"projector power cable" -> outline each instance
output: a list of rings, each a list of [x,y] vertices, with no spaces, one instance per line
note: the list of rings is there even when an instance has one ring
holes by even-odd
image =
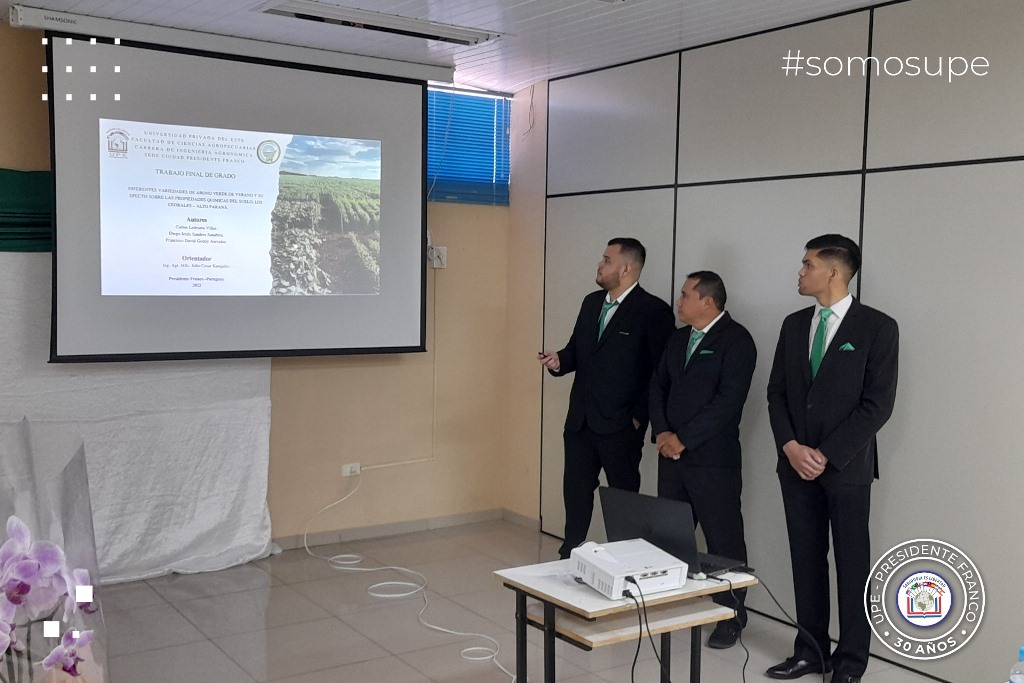
[[[326,561],[331,568],[341,571],[358,572],[373,572],[391,570],[419,579],[415,581],[384,581],[373,584],[366,590],[370,595],[384,599],[398,599],[420,594],[423,600],[423,606],[417,614],[417,621],[426,628],[450,635],[469,638],[480,638],[492,643],[493,647],[478,646],[466,647],[460,651],[461,657],[469,661],[491,661],[497,668],[510,677],[512,683],[516,682],[517,677],[500,663],[497,658],[500,648],[496,639],[485,634],[462,632],[429,623],[423,616],[429,605],[426,593],[427,579],[423,574],[414,570],[399,566],[363,567],[354,566],[363,561],[362,556],[346,553],[330,556],[324,556],[313,552],[308,545],[308,535],[309,527],[313,520],[326,511],[342,503],[355,494],[359,487],[361,475],[356,475],[356,484],[351,491],[338,500],[326,506],[313,515],[306,523],[303,534],[303,548],[312,557]]]
[[[671,683],[669,673],[666,669],[658,651],[650,630],[648,617],[646,609],[646,602],[641,588],[636,580],[633,576],[626,576],[625,581],[636,586],[637,593],[640,597],[639,604],[630,591],[623,591],[623,595],[630,598],[637,604],[638,616],[640,623],[637,646],[634,656],[631,672],[631,680],[635,680],[635,668],[644,634],[644,630],[646,629],[647,636],[662,674],[667,681]]]
[[[797,628],[800,633],[804,636],[806,641],[812,645],[818,657],[821,668],[821,675],[822,683],[826,683],[826,675],[825,660],[821,648],[809,632],[794,619],[790,615],[781,604],[762,577],[758,576],[752,572],[747,572],[758,580],[758,584],[764,588],[774,603],[782,613],[790,624]]]

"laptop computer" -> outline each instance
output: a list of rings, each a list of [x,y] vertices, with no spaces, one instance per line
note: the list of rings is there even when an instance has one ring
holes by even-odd
[[[698,552],[691,505],[684,502],[601,486],[599,491],[605,527],[609,542],[641,538],[688,564],[688,574],[692,577],[699,572],[707,576],[718,576],[730,571],[754,571],[742,561]]]

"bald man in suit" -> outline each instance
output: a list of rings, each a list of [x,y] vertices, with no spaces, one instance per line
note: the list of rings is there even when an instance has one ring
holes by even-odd
[[[671,308],[666,302],[644,290],[638,282],[647,255],[644,246],[634,238],[611,239],[598,265],[596,283],[602,288],[586,296],[567,345],[557,352],[545,351],[538,355],[538,362],[556,377],[575,372],[563,434],[565,453],[563,495],[566,515],[564,541],[558,555],[567,559],[573,548],[586,540],[593,512],[594,495],[602,468],[611,487],[638,492],[640,485],[639,465],[648,424],[648,391],[650,376],[675,325]]]
[[[898,324],[886,314],[861,304],[849,293],[849,284],[862,262],[858,245],[844,236],[829,234],[808,241],[799,274],[798,293],[815,298],[815,305],[789,315],[783,323],[768,384],[769,416],[778,450],[777,472],[780,480],[789,537],[798,622],[810,635],[810,641],[801,633],[796,636],[793,655],[764,673],[772,679],[791,679],[832,670],[832,683],[858,683],[866,668],[870,641],[870,625],[864,612],[863,595],[871,564],[869,530],[870,487],[878,472],[876,434],[893,412],[896,391],[899,339]],[[837,647],[831,652],[828,632],[830,609],[828,555],[830,526],[835,558],[840,632]]]

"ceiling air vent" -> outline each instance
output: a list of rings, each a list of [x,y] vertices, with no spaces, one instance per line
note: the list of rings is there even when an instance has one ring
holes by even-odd
[[[419,19],[341,6],[310,0],[288,0],[263,10],[264,13],[320,23],[324,23],[462,45],[474,45],[501,37],[499,33],[488,30],[464,27]]]

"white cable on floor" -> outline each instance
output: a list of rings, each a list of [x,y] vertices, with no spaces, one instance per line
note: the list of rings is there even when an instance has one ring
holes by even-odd
[[[303,534],[303,547],[310,556],[326,561],[330,567],[339,571],[368,572],[391,570],[418,577],[422,582],[404,581],[385,581],[373,584],[366,590],[370,595],[384,599],[393,599],[410,597],[420,592],[424,605],[417,615],[417,619],[420,624],[430,629],[455,636],[480,638],[490,641],[495,647],[476,646],[464,648],[460,653],[463,659],[470,661],[492,661],[496,667],[511,678],[512,683],[516,682],[516,676],[502,665],[497,658],[500,648],[498,642],[492,637],[485,634],[460,632],[429,623],[422,617],[428,606],[426,593],[427,579],[424,575],[414,570],[397,566],[386,566],[371,568],[354,566],[363,561],[362,557],[355,554],[345,553],[327,557],[315,553],[308,547],[308,530],[310,525],[318,516],[348,499],[358,490],[361,476],[357,475],[355,488],[340,499],[326,506],[313,515],[307,522]],[[387,590],[392,588],[396,591]]]

